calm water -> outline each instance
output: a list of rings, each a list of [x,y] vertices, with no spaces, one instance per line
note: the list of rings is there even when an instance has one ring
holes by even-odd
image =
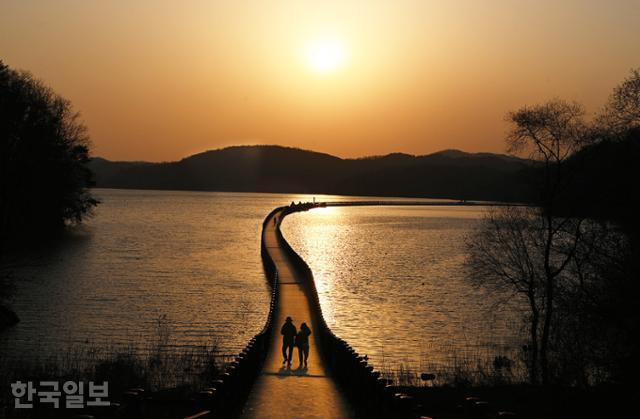
[[[269,305],[269,290],[263,274],[260,256],[260,233],[263,219],[274,207],[301,200],[311,200],[311,196],[270,194],[119,190],[98,189],[93,193],[102,200],[93,218],[52,248],[47,247],[16,271],[16,291],[12,306],[22,320],[19,324],[0,335],[0,352],[5,356],[25,356],[44,357],[73,348],[92,346],[132,345],[142,349],[157,338],[158,318],[166,316],[173,344],[179,347],[191,347],[208,343],[215,337],[223,354],[237,353],[264,324]],[[359,198],[325,197],[319,195],[317,199],[350,200]]]
[[[236,352],[263,326],[269,303],[269,290],[263,274],[260,256],[261,221],[271,209],[300,197],[283,195],[114,190],[95,190],[95,194],[102,200],[94,217],[54,248],[48,250],[17,272],[17,292],[12,305],[22,320],[18,325],[0,336],[0,348],[4,353],[43,355],[77,345],[146,344],[157,337],[157,319],[166,315],[175,345],[188,346],[210,343],[213,335],[218,338],[221,350],[226,353]]]
[[[261,222],[272,208],[296,200],[311,200],[310,196],[296,195],[114,190],[95,190],[102,203],[91,220],[54,247],[45,249],[16,272],[16,293],[12,305],[22,320],[17,326],[0,335],[0,351],[5,356],[45,356],[83,345],[144,345],[156,338],[157,319],[166,316],[174,346],[182,348],[218,341],[221,353],[236,353],[262,327],[269,304],[269,290],[263,274],[260,256]],[[282,227],[287,238],[309,263],[316,276],[326,318],[336,332],[376,361],[420,363],[424,358],[445,362],[447,347],[463,348],[473,344],[492,348],[509,340],[508,312],[492,309],[492,298],[466,284],[462,270],[462,237],[473,228],[481,212],[478,208],[361,207],[324,209],[289,216]],[[352,200],[356,198],[318,196],[318,199]]]
[[[308,263],[314,273],[325,318],[335,332],[344,338],[362,354],[367,354],[376,366],[396,369],[402,364],[416,370],[452,365],[455,358],[459,359],[510,354],[520,343],[518,332],[522,319],[513,305],[497,304],[510,296],[491,294],[471,286],[466,279],[464,245],[465,239],[477,225],[484,209],[477,207],[397,207],[365,207],[327,208],[291,215],[283,224],[283,233],[292,246]]]

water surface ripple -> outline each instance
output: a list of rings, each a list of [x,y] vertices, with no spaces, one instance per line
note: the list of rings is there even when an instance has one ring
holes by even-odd
[[[306,260],[314,274],[324,315],[329,325],[336,334],[345,339],[359,352],[370,357],[374,365],[397,369],[402,364],[416,370],[434,366],[448,366],[460,359],[478,356],[493,356],[511,351],[519,346],[521,317],[514,304],[500,304],[511,299],[511,295],[498,294],[470,285],[465,268],[465,239],[476,227],[484,211],[484,207],[421,207],[381,206],[377,207],[339,207],[320,209],[288,216],[282,226],[283,234],[295,250]]]

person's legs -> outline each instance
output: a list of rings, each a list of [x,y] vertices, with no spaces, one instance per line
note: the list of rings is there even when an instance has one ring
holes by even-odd
[[[288,364],[290,365],[292,360],[293,346],[293,344],[289,344],[288,349]]]
[[[303,348],[300,346],[298,346],[299,364],[299,366],[302,366],[303,362]]]
[[[288,360],[287,355],[287,348],[290,346],[285,342],[283,341],[282,349],[282,353],[284,360],[283,359],[283,363],[284,365],[287,361]],[[289,350],[289,360],[290,358],[290,354],[291,352],[289,348]]]
[[[309,354],[309,347],[307,344],[304,348],[304,362],[305,368],[307,365],[307,361]]]

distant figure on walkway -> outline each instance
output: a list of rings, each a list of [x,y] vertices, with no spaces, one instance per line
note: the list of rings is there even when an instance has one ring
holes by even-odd
[[[286,364],[291,365],[293,349],[297,332],[295,325],[292,322],[292,318],[287,316],[286,320],[281,329],[281,333],[283,336],[282,352],[284,360],[283,359],[283,364],[288,363]]]
[[[297,334],[295,338],[295,344],[298,348],[299,360],[299,367],[301,367],[304,361],[304,367],[307,368],[307,363],[309,352],[309,336],[311,335],[311,331],[307,324],[303,322],[300,327],[300,330]]]

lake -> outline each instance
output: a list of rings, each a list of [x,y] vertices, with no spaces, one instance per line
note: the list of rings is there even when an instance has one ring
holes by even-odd
[[[98,189],[93,193],[103,201],[86,224],[73,229],[64,239],[22,263],[15,273],[16,290],[13,305],[22,322],[0,335],[0,351],[7,357],[46,357],[75,347],[131,345],[142,348],[157,339],[158,320],[169,326],[172,349],[181,350],[217,341],[221,354],[235,354],[262,328],[269,305],[269,288],[263,274],[260,256],[261,221],[275,206],[312,199],[309,195],[115,190]],[[311,267],[315,275],[325,317],[334,331],[363,353],[368,354],[375,365],[425,367],[424,362],[447,363],[452,352],[479,348],[495,352],[517,345],[519,317],[511,306],[498,306],[499,297],[468,285],[464,268],[464,240],[482,216],[481,207],[346,207],[321,209],[289,216],[283,223],[283,234]],[[370,198],[316,196],[318,200],[357,200]]]
[[[325,319],[335,333],[346,340],[361,354],[367,354],[374,366],[398,369],[401,365],[414,371],[439,370],[462,361],[491,360],[497,355],[514,356],[514,349],[520,347],[522,318],[517,305],[510,294],[501,294],[472,286],[467,279],[471,273],[465,268],[465,242],[477,226],[486,208],[480,207],[381,206],[377,207],[331,207],[288,216],[282,227],[283,235],[309,265],[314,274]]]

